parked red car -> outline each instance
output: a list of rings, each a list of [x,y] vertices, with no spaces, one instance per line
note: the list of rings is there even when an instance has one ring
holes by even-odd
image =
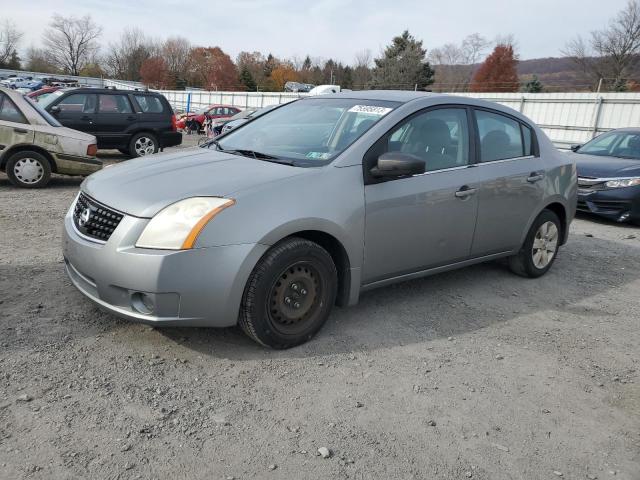
[[[48,86],[50,87],[45,87],[35,91],[29,93],[25,96],[32,98],[35,102],[41,100],[50,94],[56,91],[61,89],[63,87],[57,86]]]
[[[229,118],[241,111],[239,108],[227,105],[219,105],[211,105],[203,109],[187,114],[183,114],[182,116],[177,122],[176,126],[180,129],[185,129],[188,122],[191,130],[201,130],[206,119],[210,119]]]

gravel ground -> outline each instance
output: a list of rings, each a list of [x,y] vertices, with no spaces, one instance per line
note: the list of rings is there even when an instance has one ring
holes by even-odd
[[[56,177],[48,189],[33,191],[15,189],[0,175],[0,379],[0,479],[127,479],[132,478],[259,479],[408,479],[640,479],[640,383],[638,377],[640,347],[640,229],[581,217],[572,224],[570,239],[549,274],[538,281],[516,277],[495,262],[365,293],[357,307],[336,310],[321,333],[307,345],[281,352],[262,349],[235,329],[159,329],[121,321],[95,308],[74,289],[64,274],[60,248],[62,219],[80,185],[80,179]]]

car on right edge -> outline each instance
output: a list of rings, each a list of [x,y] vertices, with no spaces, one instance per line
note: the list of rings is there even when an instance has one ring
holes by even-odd
[[[578,210],[594,214],[618,222],[630,222],[640,226],[640,128],[626,128],[613,130],[597,137],[585,144],[572,146],[570,155],[576,161],[578,176]]]

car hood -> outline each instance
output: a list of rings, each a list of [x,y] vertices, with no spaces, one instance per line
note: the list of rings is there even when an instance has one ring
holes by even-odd
[[[619,158],[618,157],[590,155],[586,154],[569,153],[575,159],[578,176],[585,177],[603,178],[622,177],[640,176],[640,160]]]
[[[82,185],[82,190],[91,197],[107,206],[136,217],[150,218],[165,207],[179,200],[195,196],[229,196],[242,190],[302,174],[308,169],[273,163],[196,147],[174,153],[149,156],[107,167],[87,178]]]

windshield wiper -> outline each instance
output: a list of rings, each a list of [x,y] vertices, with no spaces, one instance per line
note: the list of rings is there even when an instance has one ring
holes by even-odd
[[[287,159],[283,159],[275,156],[260,152],[252,150],[244,149],[226,149],[222,148],[217,140],[214,140],[207,145],[214,145],[218,151],[226,153],[236,154],[260,160],[287,165],[295,166],[295,163],[292,161]]]

